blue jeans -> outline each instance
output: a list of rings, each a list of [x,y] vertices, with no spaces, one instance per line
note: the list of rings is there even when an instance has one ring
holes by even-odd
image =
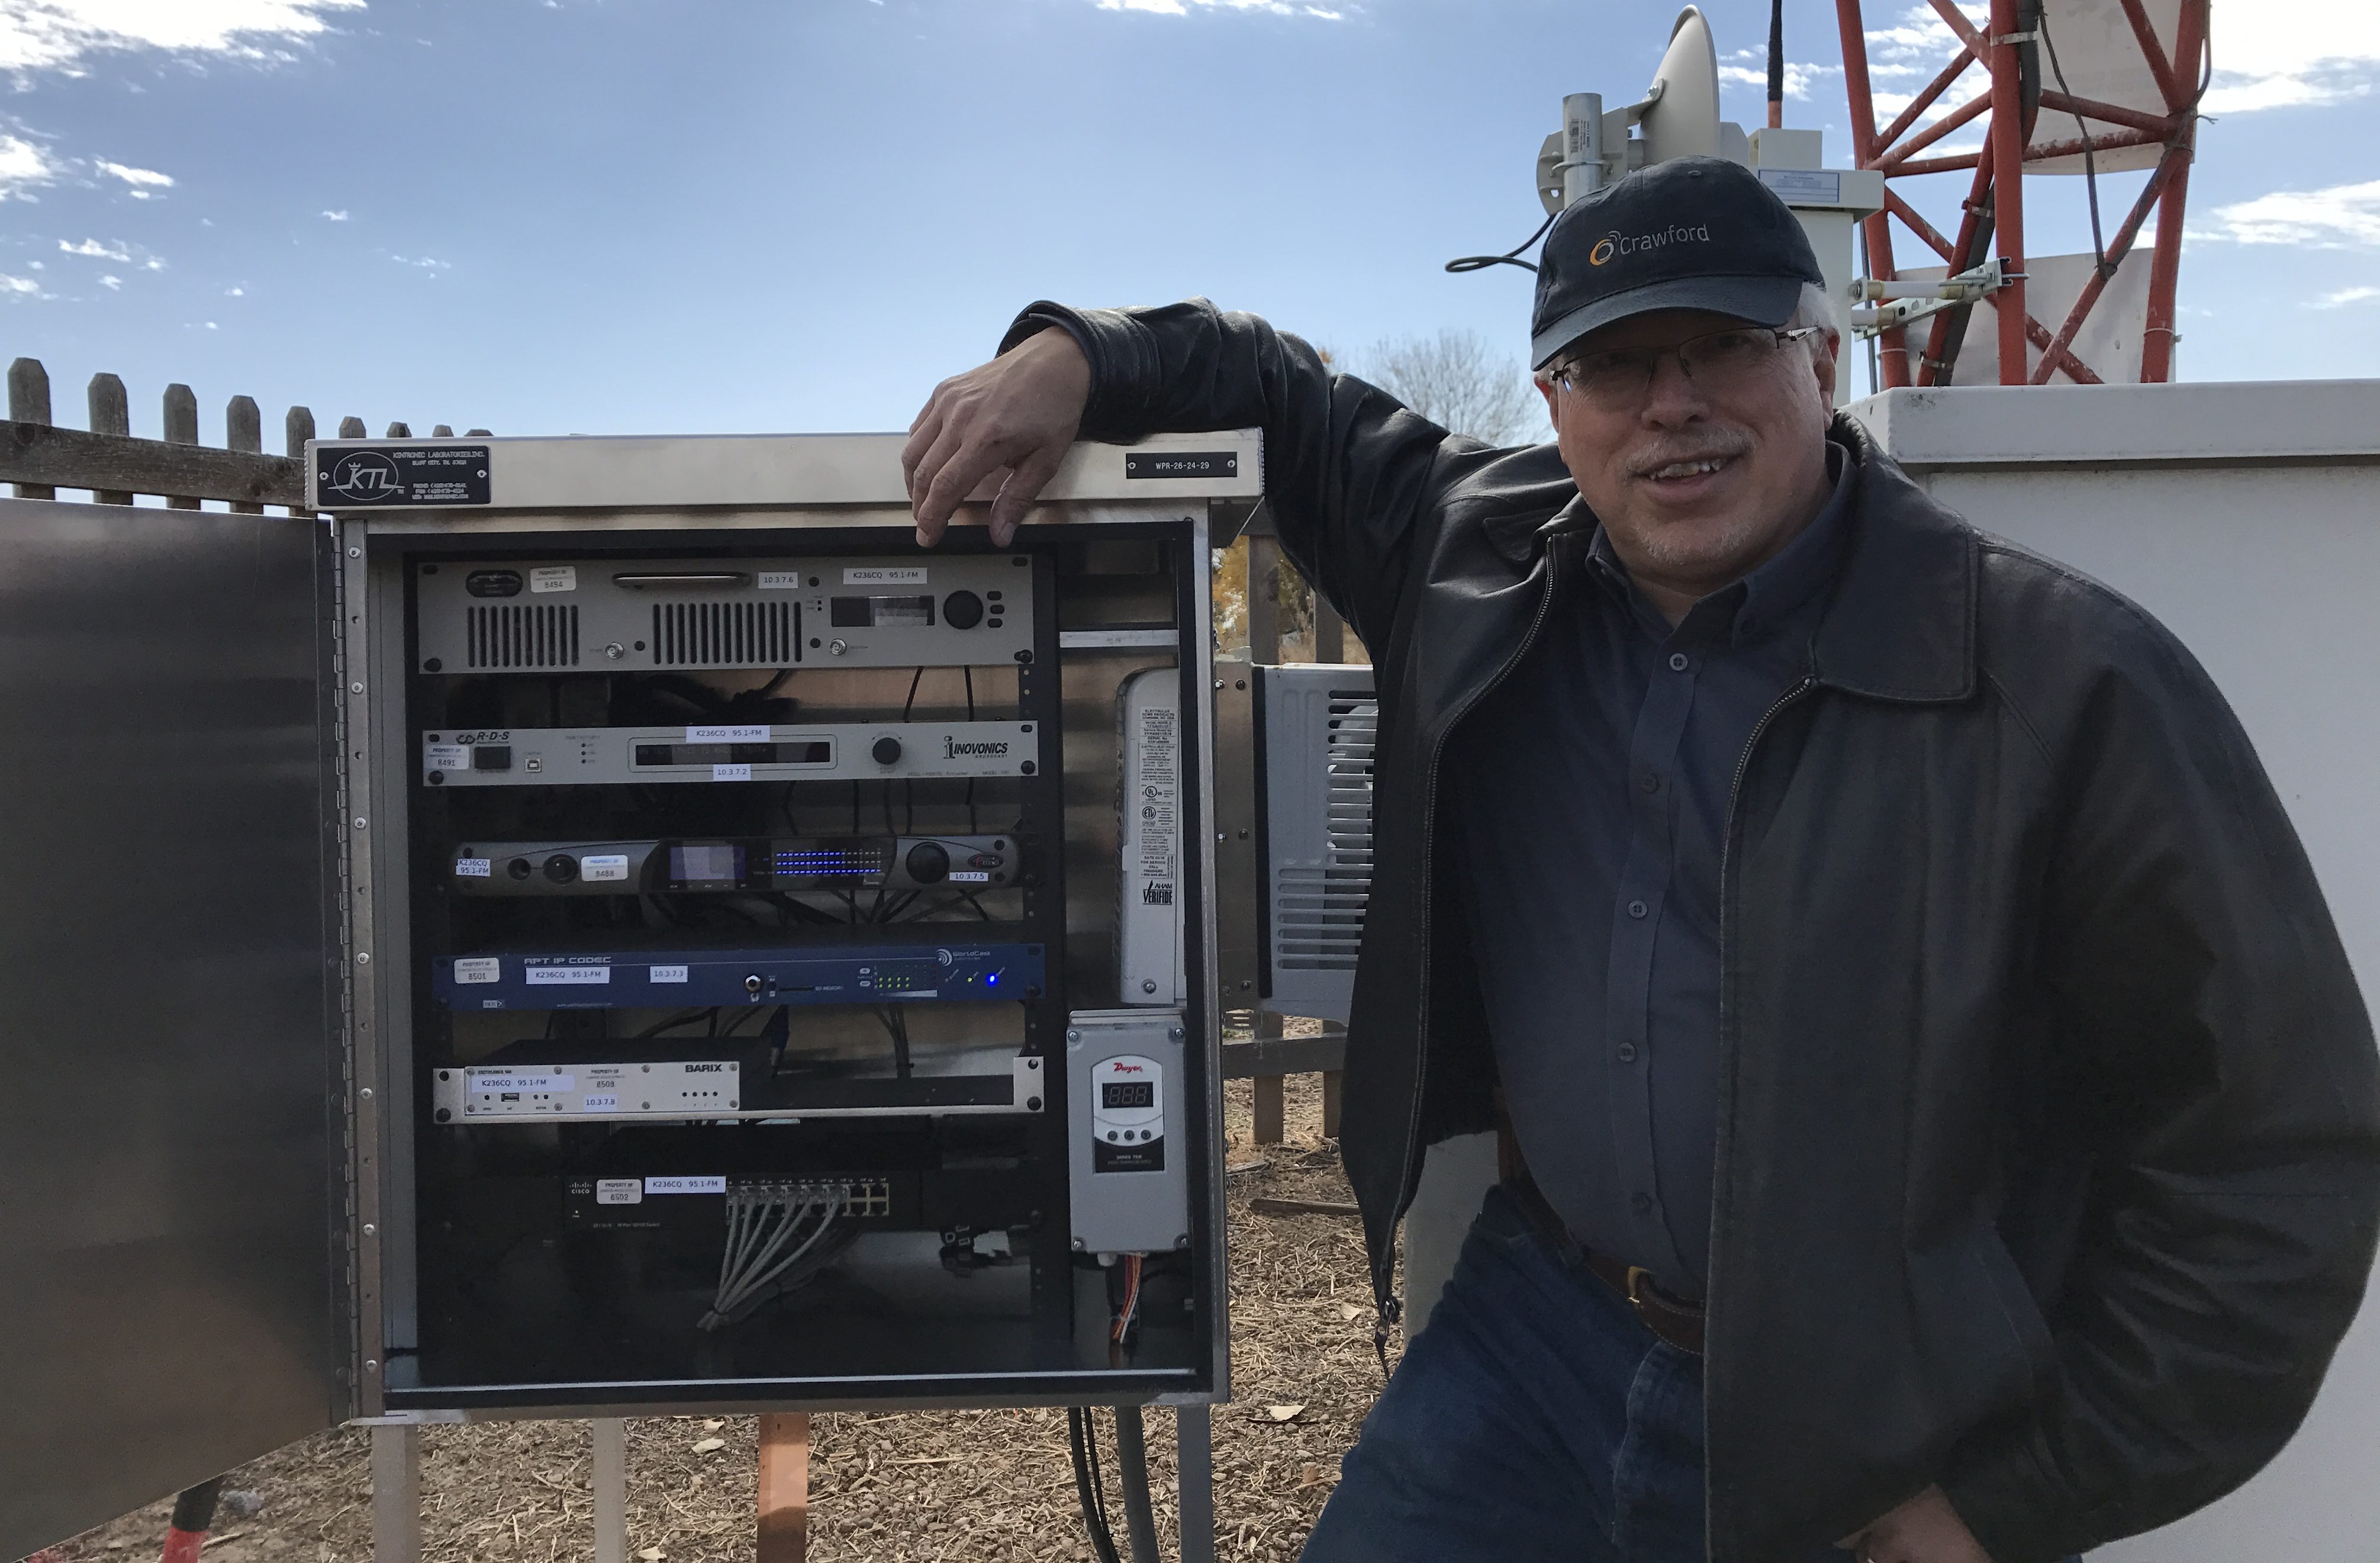
[[[1657,1339],[1602,1280],[1540,1238],[1502,1190],[1492,1190],[1467,1238],[1451,1280],[1367,1420],[1303,1553],[1303,1563],[1443,1563],[1475,1558],[1518,1563],[1705,1563],[1702,1360]],[[1811,1555],[1811,1563],[1847,1563],[1849,1554],[1828,1546]]]

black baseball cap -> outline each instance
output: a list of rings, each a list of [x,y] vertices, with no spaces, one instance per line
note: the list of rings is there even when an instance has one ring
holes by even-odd
[[[1554,223],[1541,252],[1532,324],[1531,368],[1541,368],[1577,339],[1612,322],[1657,310],[1704,310],[1778,327],[1793,316],[1803,285],[1826,283],[1802,224],[1782,200],[1744,165],[1712,155],[1664,161],[1626,176],[1565,210]]]

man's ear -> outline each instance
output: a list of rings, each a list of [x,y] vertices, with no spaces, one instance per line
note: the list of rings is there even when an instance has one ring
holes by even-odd
[[[1834,403],[1838,372],[1837,354],[1842,341],[1839,334],[1829,329],[1812,340],[1811,359],[1814,376],[1819,389],[1822,405],[1831,414]]]
[[[1546,401],[1548,419],[1553,424],[1559,436],[1560,421],[1557,388],[1550,381],[1533,379],[1533,383]]]

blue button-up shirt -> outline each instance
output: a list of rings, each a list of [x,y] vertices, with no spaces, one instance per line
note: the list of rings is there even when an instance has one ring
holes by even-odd
[[[1812,639],[1840,554],[1850,461],[1840,446],[1828,449],[1836,491],[1816,519],[1779,555],[1741,581],[1695,604],[1674,629],[1634,587],[1602,531],[1558,538],[1557,599],[1532,651],[1463,722],[1449,749],[1448,778],[1462,852],[1462,882],[1507,1112],[1524,1160],[1547,1200],[1585,1247],[1647,1269],[1667,1290],[1699,1298],[1707,1272],[1719,1055],[1719,862],[1737,765],[1757,724],[1808,669]]]

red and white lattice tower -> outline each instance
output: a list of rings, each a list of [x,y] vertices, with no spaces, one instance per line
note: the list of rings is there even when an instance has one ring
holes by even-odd
[[[2208,0],[1992,0],[1981,24],[1952,0],[1927,0],[1950,34],[1951,52],[1931,80],[1883,127],[1877,127],[1862,0],[1837,0],[1855,164],[1886,175],[1885,210],[1864,220],[1869,275],[1881,283],[1902,278],[1895,255],[1912,238],[1952,275],[1998,258],[2013,280],[1985,298],[1997,311],[1998,380],[2002,385],[2047,384],[2054,373],[2078,384],[2170,378],[2184,206],[2200,98],[2208,77]],[[2105,240],[2105,260],[2084,255],[2080,285],[2047,299],[2048,323],[2028,311],[2025,239],[2028,182],[2039,197],[2044,181],[2005,177],[2014,167],[2035,175],[2082,173],[2085,152],[2096,174],[2149,168],[2150,177],[2121,225]],[[2134,362],[2085,363],[2075,345],[2154,209],[2156,222]],[[1878,372],[1883,387],[1936,384],[1965,311],[1949,311],[1881,334]],[[1952,238],[1926,218],[1909,199],[1918,179],[1952,171],[1972,171]],[[1988,130],[1980,150],[1927,157],[1925,149],[1979,119]],[[1988,81],[1956,109],[1920,127],[1931,107],[1979,67]],[[2034,308],[2050,293],[2046,277],[2034,277]]]

